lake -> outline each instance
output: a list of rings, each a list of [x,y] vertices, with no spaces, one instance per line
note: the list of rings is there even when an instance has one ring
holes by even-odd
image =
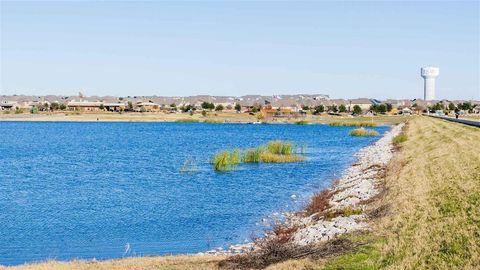
[[[325,125],[263,125],[184,123],[63,122],[0,122],[0,265],[13,265],[49,259],[66,260],[77,258],[84,259],[105,259],[131,256],[194,253],[251,240],[253,236],[261,235],[275,213],[299,209],[315,191],[327,186],[355,161],[354,152],[378,139],[380,137],[351,137],[347,134],[353,127],[332,127]],[[256,147],[270,140],[287,140],[306,146],[306,161],[298,163],[278,164],[242,164],[234,171],[224,173],[214,172],[209,160],[218,150],[226,149]],[[179,172],[186,159],[193,161],[199,170],[187,173]],[[384,126],[374,128],[382,134],[389,128]]]

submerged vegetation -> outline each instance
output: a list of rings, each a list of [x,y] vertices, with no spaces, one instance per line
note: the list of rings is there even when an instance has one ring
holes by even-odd
[[[347,126],[364,127],[373,127],[377,126],[377,123],[369,122],[333,122],[328,125],[333,126]]]
[[[184,162],[184,163],[180,169],[180,172],[184,173],[189,172],[196,172],[198,169],[196,164],[192,158],[187,158]]]
[[[276,140],[278,141],[270,141],[265,145],[243,151],[242,154],[240,150],[236,149],[232,151],[224,150],[218,153],[214,156],[212,161],[215,171],[229,171],[236,168],[236,167],[240,162],[247,163],[283,163],[298,162],[304,160],[304,157],[295,153],[295,145],[291,142],[286,142]],[[303,155],[305,150],[305,146],[301,145],[301,154]]]
[[[350,136],[378,136],[379,134],[378,132],[374,130],[370,130],[362,128],[357,128],[359,129],[355,129],[350,132]]]

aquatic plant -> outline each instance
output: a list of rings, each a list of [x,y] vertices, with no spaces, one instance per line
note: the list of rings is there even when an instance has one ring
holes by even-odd
[[[213,158],[212,162],[214,166],[214,170],[217,171],[230,171],[231,169],[235,169],[240,162],[241,161],[240,156],[240,150],[236,149],[231,152],[227,150],[224,150],[216,154]]]
[[[328,125],[333,126],[348,126],[365,127],[373,127],[377,126],[377,124],[372,122],[333,122]]]
[[[195,162],[192,158],[186,158],[184,162],[181,168],[180,167],[180,172],[184,173],[189,172],[194,172],[198,170],[197,166]]]
[[[350,132],[350,136],[361,136],[359,137],[366,136],[377,136],[380,134],[377,131],[373,130],[369,130],[362,128],[357,128],[359,129],[355,129]]]
[[[268,151],[269,152],[273,154],[288,155],[292,154],[293,148],[293,143],[276,140],[277,141],[269,141],[267,144],[266,148]]]
[[[258,148],[254,148],[246,150],[243,157],[243,162],[248,163],[257,163],[261,162],[261,156],[264,151],[265,151],[263,147],[256,147]]]
[[[267,151],[268,152],[263,152],[260,157],[261,161],[261,162],[268,163],[286,163],[302,161],[303,157],[297,155],[291,154],[284,155],[280,154],[274,154]]]

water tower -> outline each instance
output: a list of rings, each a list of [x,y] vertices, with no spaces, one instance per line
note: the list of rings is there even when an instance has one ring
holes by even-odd
[[[435,100],[435,81],[439,74],[439,69],[440,68],[431,66],[421,67],[421,75],[424,79],[424,100]]]

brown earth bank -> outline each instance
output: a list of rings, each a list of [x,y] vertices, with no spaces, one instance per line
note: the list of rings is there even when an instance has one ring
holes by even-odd
[[[327,241],[322,241],[301,247],[290,244],[291,231],[280,227],[273,232],[277,240],[262,242],[265,246],[255,252],[233,256],[208,255],[194,256],[166,256],[130,258],[98,262],[86,261],[59,262],[55,261],[17,266],[10,269],[203,269],[403,269],[477,269],[480,256],[480,129],[429,117],[412,117],[403,132],[403,139],[394,138],[396,150],[393,158],[376,178],[376,187],[379,193],[367,202],[368,207],[365,213],[369,229],[344,234]],[[320,199],[316,209],[322,209]]]
[[[324,114],[320,115],[315,115],[309,114],[304,117],[290,118],[258,119],[258,115],[252,115],[248,113],[222,112],[209,112],[205,117],[199,113],[191,115],[187,113],[137,113],[133,112],[121,113],[106,112],[102,113],[55,112],[43,113],[34,114],[26,113],[19,114],[11,113],[0,113],[0,121],[76,121],[80,122],[84,121],[119,122],[187,122],[191,121],[199,122],[222,123],[250,123],[254,122],[283,123],[300,123],[304,124],[341,122],[350,123],[367,123],[372,122],[378,124],[396,124],[404,121],[412,116],[389,115],[367,116],[352,117],[346,114],[340,116]]]

